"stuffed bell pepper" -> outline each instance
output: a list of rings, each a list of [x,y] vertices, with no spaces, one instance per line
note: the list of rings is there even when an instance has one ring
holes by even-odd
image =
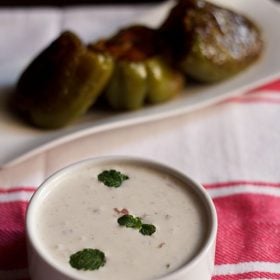
[[[105,90],[105,97],[111,107],[120,110],[132,110],[137,109],[148,103],[153,104],[167,101],[180,92],[184,84],[184,80],[183,75],[176,70],[172,68],[165,58],[162,54],[164,49],[157,31],[140,25],[136,25],[121,30],[113,37],[105,40],[101,40],[95,43],[90,44],[89,48],[93,51],[108,55],[114,60],[114,70],[112,75]]]
[[[60,35],[57,39],[37,56],[25,70],[18,81],[16,94],[13,102],[17,110],[34,125],[43,128],[58,128],[66,125],[87,111],[102,91],[112,73],[113,65],[112,59],[108,56],[104,54],[91,52],[74,33],[67,31]]]
[[[196,80],[202,82],[217,82],[232,76],[249,66],[260,56],[263,46],[260,30],[250,19],[233,11],[223,8],[202,0],[180,0],[171,11],[169,15],[160,28],[163,38],[168,42],[173,53],[173,57],[184,73]]]

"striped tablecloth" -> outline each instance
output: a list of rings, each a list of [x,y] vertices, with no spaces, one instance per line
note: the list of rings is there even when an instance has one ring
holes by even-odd
[[[215,267],[213,280],[250,279],[280,279],[280,121],[280,80],[279,80],[238,97],[233,98],[209,108],[192,113],[163,120],[118,129],[100,133],[70,142],[38,155],[16,166],[0,170],[0,280],[28,279],[28,267],[26,254],[24,222],[26,207],[33,192],[44,179],[56,170],[72,162],[93,156],[112,155],[130,155],[144,157],[159,161],[177,168],[203,184],[213,199],[217,209],[219,223]],[[31,24],[31,18],[15,11],[10,11],[18,21],[24,20],[26,24]],[[7,66],[7,78],[13,79],[12,74],[18,63]],[[40,43],[52,36],[51,24],[47,33],[45,28]],[[127,18],[133,18],[132,10],[122,9]],[[2,23],[8,11],[4,14],[0,12],[0,19]],[[4,28],[3,23],[0,27],[0,34]],[[13,36],[10,40],[16,40]],[[23,52],[27,51],[23,46]],[[56,17],[55,13],[51,16]]]
[[[114,154],[121,154],[148,157],[176,167],[202,183],[212,196],[217,209],[219,223],[215,270],[213,280],[248,279],[280,279],[280,131],[279,121],[280,115],[280,80],[260,89],[199,112],[190,115],[128,128],[124,128],[87,137],[56,148],[15,167],[0,171],[0,279],[23,279],[28,278],[24,228],[24,217],[29,198],[40,182],[49,174],[68,163],[91,156]]]

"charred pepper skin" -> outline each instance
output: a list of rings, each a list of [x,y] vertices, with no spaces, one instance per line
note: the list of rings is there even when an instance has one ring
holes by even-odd
[[[18,111],[22,114],[34,125],[40,128],[47,129],[53,129],[62,127],[67,125],[86,112],[102,91],[112,73],[113,65],[111,58],[105,55],[89,51],[87,48],[74,33],[67,31],[62,33],[59,37],[38,55],[25,70],[18,81],[16,94],[14,99],[14,103]]]
[[[160,28],[162,35],[167,41],[172,42],[173,56],[185,74],[200,82],[205,82],[209,83],[216,82],[226,79],[238,73],[249,66],[258,59],[262,52],[263,44],[260,31],[256,25],[248,18],[232,11],[201,0],[180,0],[170,13]]]
[[[136,25],[122,29],[114,36],[106,40],[102,40],[91,45],[90,48],[111,55],[115,62],[114,71],[106,89],[104,94],[107,101],[112,108],[118,110],[133,110],[141,108],[147,103],[154,104],[166,101],[178,94],[182,90],[184,83],[183,75],[171,67],[162,54],[161,56],[162,46],[156,30],[140,25]]]

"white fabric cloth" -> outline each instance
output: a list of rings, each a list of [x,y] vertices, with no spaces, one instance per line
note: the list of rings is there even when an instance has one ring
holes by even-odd
[[[269,103],[225,103],[203,110],[194,113],[144,124],[121,128],[99,133],[64,144],[32,158],[14,167],[4,170],[0,174],[0,186],[37,185],[47,176],[66,165],[85,158],[106,155],[128,155],[144,157],[160,161],[179,169],[195,179],[202,183],[209,183],[221,181],[238,180],[271,181],[276,182],[280,181],[279,166],[280,154],[276,151],[280,151],[280,128],[277,120],[280,116],[279,104]]]

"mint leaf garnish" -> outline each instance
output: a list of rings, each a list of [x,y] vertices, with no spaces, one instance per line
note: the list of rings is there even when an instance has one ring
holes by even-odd
[[[70,258],[69,262],[72,267],[79,270],[95,270],[105,265],[106,261],[105,254],[101,251],[97,249],[84,249],[82,250],[77,252],[71,255]]]
[[[142,226],[140,230],[138,231],[142,234],[145,235],[149,235],[149,236],[153,234],[155,231],[156,233],[156,227],[154,225],[150,224],[142,224]]]
[[[117,188],[117,187],[121,186],[122,182],[129,179],[130,178],[126,175],[121,173],[121,172],[112,169],[110,170],[106,170],[99,174],[98,176],[98,180],[102,182],[107,186],[109,187],[113,187]]]
[[[118,220],[119,225],[124,226],[130,228],[139,229],[139,232],[143,235],[152,235],[155,231],[156,233],[156,228],[154,225],[150,224],[143,224],[141,218],[132,216],[133,215],[122,215]]]
[[[140,229],[142,225],[142,222],[140,218],[139,217],[135,217],[131,215],[122,215],[118,220],[119,225],[124,226],[129,228]]]

